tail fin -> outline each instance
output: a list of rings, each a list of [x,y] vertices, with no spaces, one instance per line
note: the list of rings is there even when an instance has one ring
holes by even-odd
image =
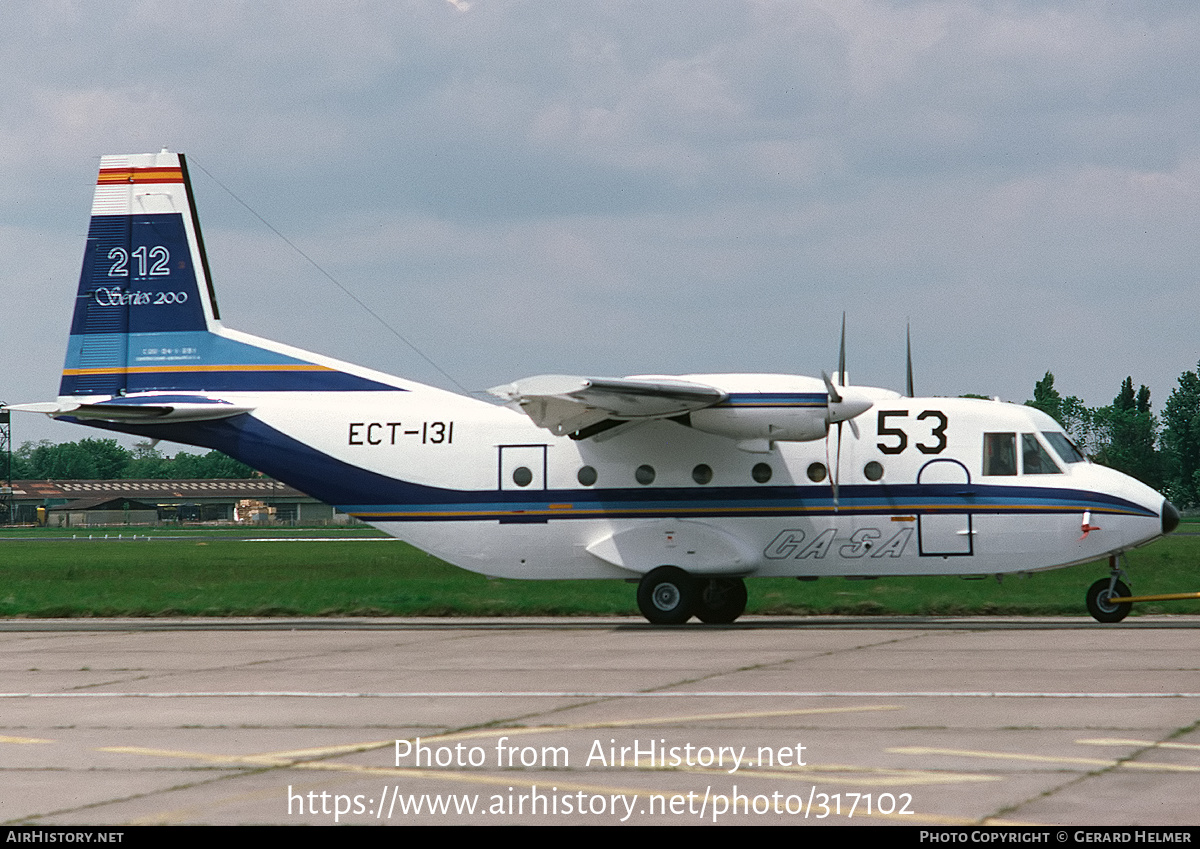
[[[209,332],[209,322],[218,318],[191,196],[184,156],[165,152],[158,154],[102,157],[92,208],[91,220],[60,390],[62,396],[114,396],[156,387],[162,381],[152,369],[156,366],[182,365],[195,355],[195,335]]]
[[[396,389],[400,382],[378,373],[222,328],[211,283],[184,155],[165,151],[161,153],[102,157],[92,208],[92,215],[59,394],[60,398],[91,399],[151,392],[309,391]]]

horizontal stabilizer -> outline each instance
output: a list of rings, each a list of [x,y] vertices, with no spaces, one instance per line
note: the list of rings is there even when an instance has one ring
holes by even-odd
[[[67,401],[43,402],[7,406],[8,410],[43,413],[55,418],[68,417],[79,420],[94,420],[114,422],[141,422],[158,421],[175,422],[213,420],[226,418],[252,411],[253,407],[237,405],[218,399],[201,396],[152,396],[115,398],[101,403],[82,403]]]

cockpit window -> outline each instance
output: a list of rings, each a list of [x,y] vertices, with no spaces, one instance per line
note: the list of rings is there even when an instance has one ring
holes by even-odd
[[[1023,473],[1028,475],[1043,474],[1062,474],[1061,470],[1051,458],[1049,454],[1041,445],[1034,434],[1021,434]]]
[[[988,476],[1013,475],[1017,474],[1015,433],[985,433],[983,448],[983,475]]]
[[[1086,462],[1086,458],[1064,433],[1053,432],[1042,432],[1042,435],[1063,461],[1069,464],[1081,462]]]

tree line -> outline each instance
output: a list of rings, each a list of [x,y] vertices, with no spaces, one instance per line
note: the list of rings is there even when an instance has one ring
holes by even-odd
[[[46,439],[36,443],[26,442],[12,453],[11,480],[72,480],[249,478],[259,476],[252,468],[214,450],[202,455],[180,452],[174,457],[163,456],[150,442],[138,443],[131,451],[120,445],[115,439],[87,438],[74,442],[55,444]]]
[[[1035,385],[1034,398],[1025,403],[1049,414],[1061,424],[1069,435],[1092,460],[1130,475],[1162,492],[1179,508],[1200,507],[1200,368],[1182,373],[1160,416],[1151,410],[1150,390],[1143,384],[1135,393],[1131,376],[1126,378],[1111,405],[1091,409],[1075,396],[1062,396],[1054,386],[1054,376],[1050,371]]]

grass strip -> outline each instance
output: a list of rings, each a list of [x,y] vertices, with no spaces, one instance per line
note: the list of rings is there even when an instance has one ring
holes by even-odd
[[[57,529],[0,530],[0,617],[167,616],[601,615],[636,614],[635,585],[622,581],[525,581],[488,578],[460,570],[399,541],[361,542],[382,535],[369,529],[105,529],[80,532]],[[951,577],[891,577],[867,581],[830,578],[805,583],[789,578],[748,579],[749,613],[787,614],[962,615],[969,614],[1084,615],[1083,592],[1089,584],[1107,574],[1107,564],[1100,562],[1060,570],[972,581]],[[1200,523],[1185,523],[1178,533],[1127,555],[1130,582],[1136,594],[1200,591]],[[1135,603],[1134,613],[1200,613],[1200,601]],[[290,539],[268,544],[247,542],[245,537]],[[308,541],[307,536],[339,541]]]

